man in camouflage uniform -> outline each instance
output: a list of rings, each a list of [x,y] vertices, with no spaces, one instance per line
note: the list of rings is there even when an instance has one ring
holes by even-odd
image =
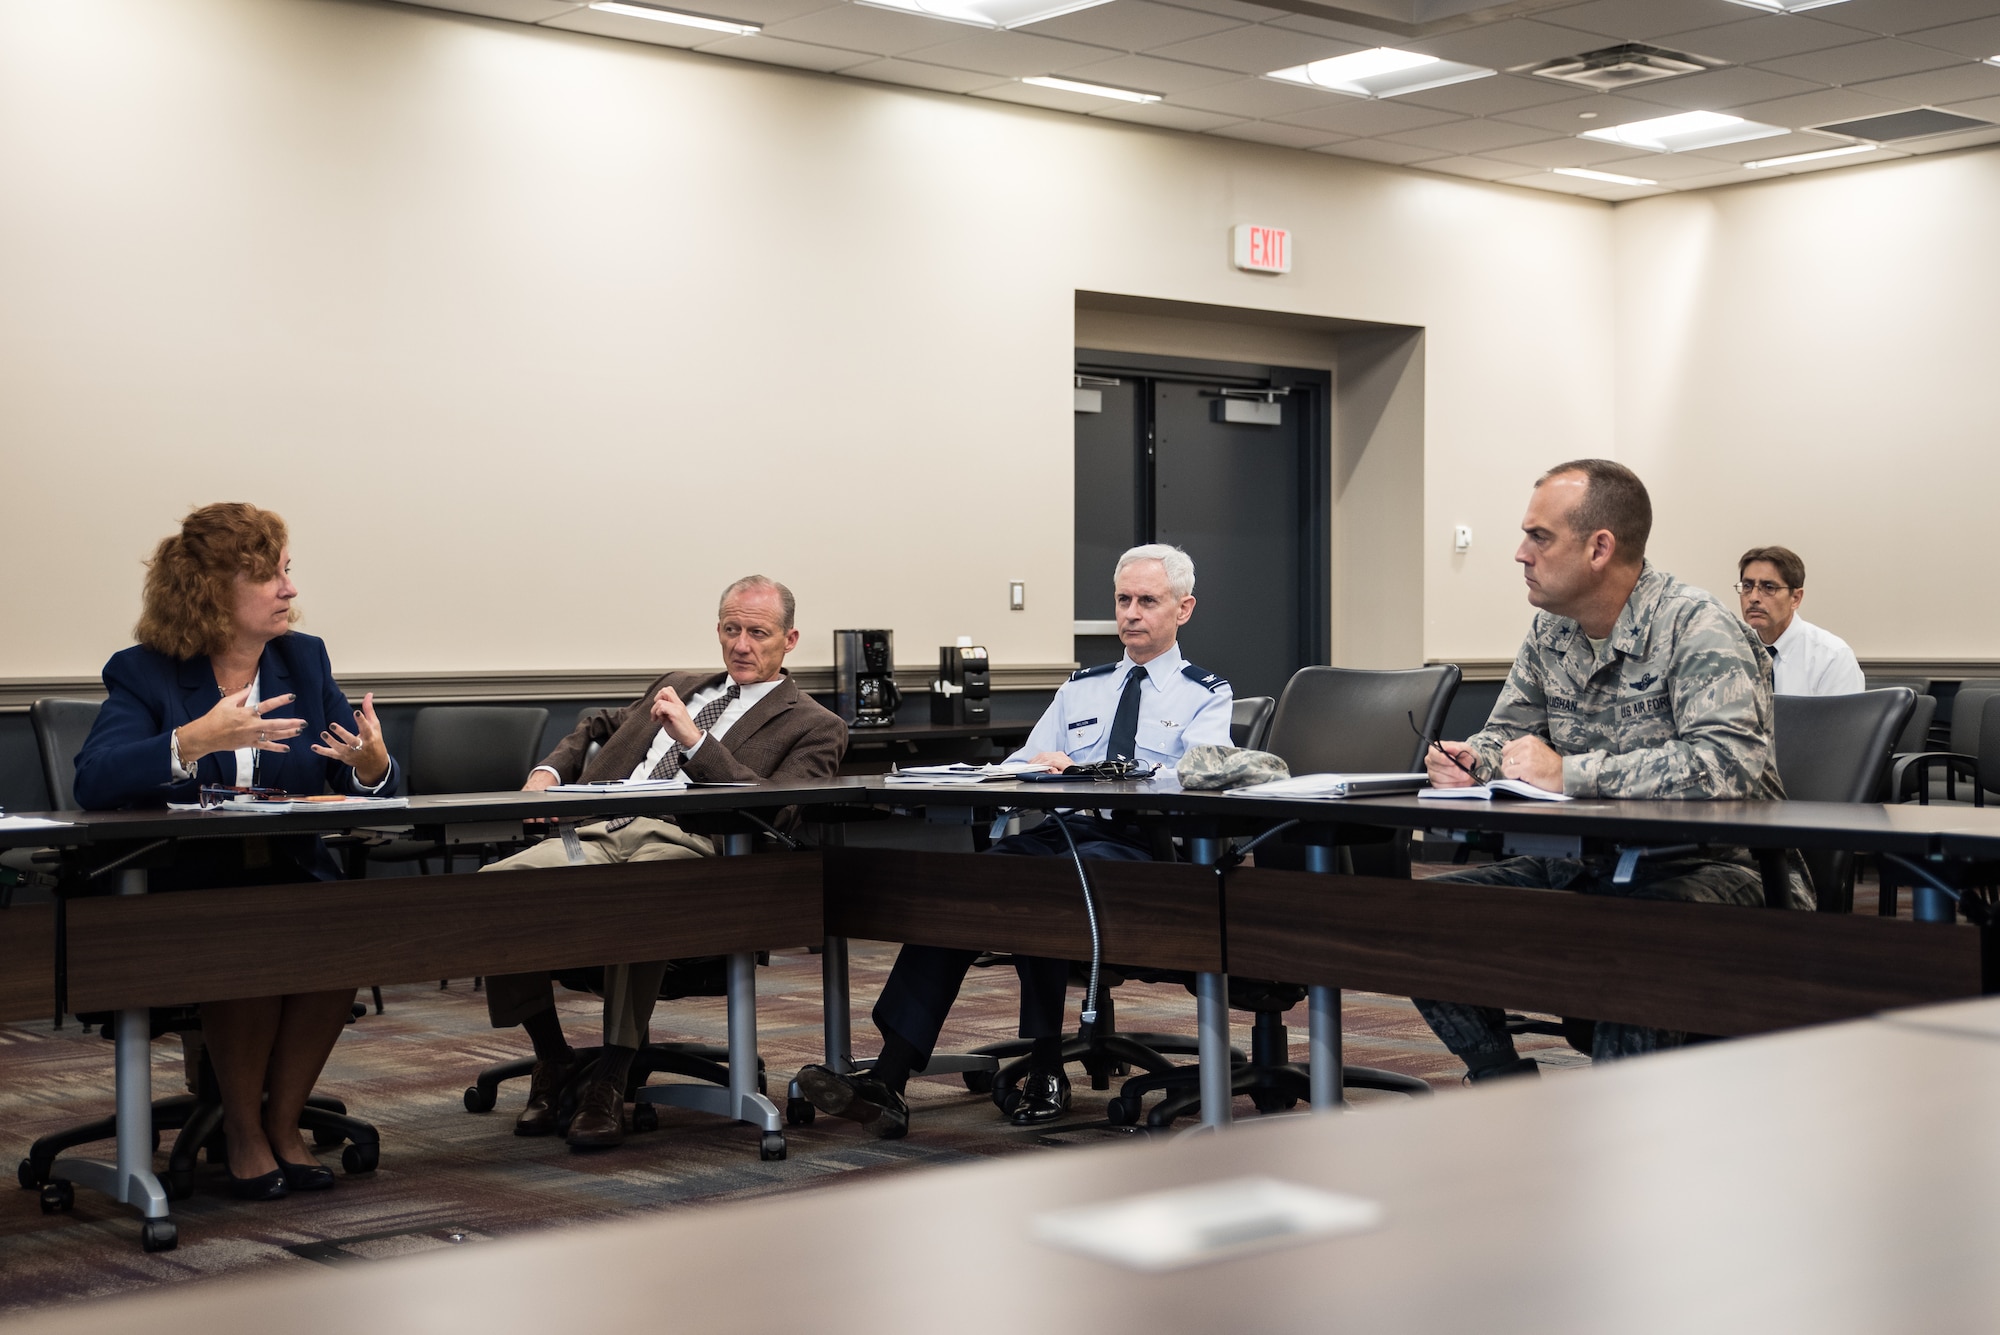
[[[1426,758],[1431,784],[1446,788],[1507,777],[1580,798],[1777,799],[1784,797],[1773,750],[1772,670],[1756,635],[1713,595],[1684,584],[1644,560],[1652,510],[1644,485],[1628,468],[1602,459],[1559,464],[1536,483],[1517,555],[1537,614],[1485,728],[1464,743],[1442,742]],[[1521,857],[1440,878],[1459,882],[1568,890],[1640,898],[1762,905],[1760,870],[1746,852],[1718,850],[1712,855],[1641,861],[1628,884],[1614,884],[1612,854],[1575,858]],[[1535,1062],[1518,1056],[1499,1009],[1420,999],[1415,1003],[1435,1033],[1466,1063],[1471,1080],[1536,1072]],[[1596,1025],[1592,1056],[1601,1060],[1681,1045],[1684,1034],[1602,1021]],[[1793,901],[1810,908],[1811,894],[1794,878]]]

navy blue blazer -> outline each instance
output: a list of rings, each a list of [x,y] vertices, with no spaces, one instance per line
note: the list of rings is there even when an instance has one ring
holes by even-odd
[[[170,768],[169,733],[207,714],[222,698],[207,656],[176,660],[144,646],[133,646],[112,656],[102,673],[108,697],[76,761],[75,795],[85,810],[156,807],[172,802],[196,802],[200,785],[235,783],[234,753],[212,753],[197,761],[194,779],[174,780]],[[334,678],[323,640],[292,631],[267,643],[259,665],[261,699],[292,693],[296,699],[269,712],[268,718],[304,718],[306,727],[287,743],[286,752],[259,752],[258,784],[303,794],[366,792],[348,765],[319,756],[310,749],[332,720],[353,731],[356,715]],[[313,879],[336,879],[339,871],[319,839],[303,836],[274,839],[273,846]],[[385,796],[398,790],[402,777],[392,758],[390,776],[380,792]]]

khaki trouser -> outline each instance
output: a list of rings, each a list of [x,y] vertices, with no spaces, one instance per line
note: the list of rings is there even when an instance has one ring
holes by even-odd
[[[710,840],[687,833],[671,822],[641,817],[613,832],[605,821],[583,826],[577,830],[584,866],[714,856]],[[647,1043],[648,1026],[668,962],[664,961],[607,965],[603,997],[603,1044],[638,1049]],[[487,977],[485,983],[490,1022],[496,1028],[514,1027],[531,1015],[554,1006],[554,987],[547,971]],[[552,838],[481,869],[485,871],[555,868],[571,865],[563,839]]]

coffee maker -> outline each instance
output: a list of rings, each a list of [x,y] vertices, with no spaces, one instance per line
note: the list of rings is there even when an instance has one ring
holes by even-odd
[[[834,654],[836,713],[852,728],[883,727],[894,723],[901,696],[893,680],[893,633],[888,630],[835,630]]]
[[[990,673],[987,649],[970,643],[970,637],[961,637],[955,646],[940,646],[938,675],[931,685],[930,718],[934,725],[985,725],[990,723]]]

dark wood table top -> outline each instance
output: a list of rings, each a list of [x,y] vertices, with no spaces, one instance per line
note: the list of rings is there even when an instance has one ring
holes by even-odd
[[[16,1335],[75,1335],[123,1326],[168,1335],[262,1335],[277,1312],[296,1335],[449,1327],[509,1335],[560,1329],[573,1319],[582,1282],[597,1320],[607,1328],[706,1327],[867,1335],[945,1325],[968,1335],[1018,1330],[1024,1302],[1071,1329],[1115,1335],[1177,1331],[1471,1331],[1549,1335],[1619,1331],[1984,1331],[2000,1308],[2000,1207],[1992,1187],[1997,1154],[1977,1131],[2000,1105],[2000,1044],[1874,1020],[1678,1052],[1342,1116],[1272,1118],[1201,1138],[1080,1149],[535,1235],[337,1271],[309,1267],[15,1317]],[[1382,1207],[1379,1228],[1162,1273],[1143,1273],[1039,1242],[1034,1221],[1045,1211],[1249,1176],[1355,1195]]]
[[[871,742],[919,742],[931,740],[966,740],[986,737],[1011,739],[1024,738],[1032,732],[1034,720],[1010,722],[990,722],[983,724],[945,725],[923,722],[874,727],[849,726],[849,750],[856,745]]]

